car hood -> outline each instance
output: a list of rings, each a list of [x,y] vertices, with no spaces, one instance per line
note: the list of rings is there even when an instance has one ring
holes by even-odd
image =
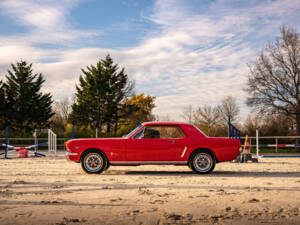
[[[65,144],[67,149],[73,149],[75,145],[77,147],[82,146],[86,146],[93,145],[101,143],[112,143],[116,142],[123,141],[127,138],[124,137],[120,137],[122,138],[92,138],[74,139],[68,140]]]

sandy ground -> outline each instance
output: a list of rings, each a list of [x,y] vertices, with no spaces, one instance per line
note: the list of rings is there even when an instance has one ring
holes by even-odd
[[[110,167],[108,171],[100,175],[87,175],[81,169],[80,164],[67,161],[64,157],[46,158],[37,158],[0,160],[0,224],[153,224],[300,224],[300,159],[262,159],[258,164],[252,163],[243,164],[229,163],[217,164],[214,173],[207,175],[195,175],[187,166],[149,166],[127,167]]]

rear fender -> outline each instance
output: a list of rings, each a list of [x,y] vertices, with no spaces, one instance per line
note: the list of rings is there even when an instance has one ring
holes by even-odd
[[[215,158],[217,163],[219,162],[217,157],[215,153],[211,150],[207,148],[198,148],[194,150],[193,150],[190,155],[189,157],[189,161],[188,161],[189,163],[191,159],[196,153],[201,152],[208,152],[212,154]]]

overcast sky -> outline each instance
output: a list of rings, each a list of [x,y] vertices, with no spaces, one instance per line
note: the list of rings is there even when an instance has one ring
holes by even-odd
[[[266,42],[274,40],[279,34],[279,28],[284,24],[294,27],[300,32],[300,0],[278,0],[271,1],[253,0],[249,1],[231,0],[152,0],[0,0],[0,79],[4,78],[11,64],[21,59],[34,63],[35,72],[42,72],[46,80],[43,91],[51,92],[56,101],[73,95],[80,73],[80,69],[95,63],[109,53],[116,62],[125,67],[127,74],[136,82],[136,94],[141,92],[157,96],[155,114],[162,115],[168,115],[172,118],[179,120],[183,108],[191,104],[195,107],[205,104],[217,104],[227,95],[235,96],[241,109],[241,117],[245,118],[249,110],[244,103],[247,95],[244,90],[248,72],[247,63],[251,63]]]

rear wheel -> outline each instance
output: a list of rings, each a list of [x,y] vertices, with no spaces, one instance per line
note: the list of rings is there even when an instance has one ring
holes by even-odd
[[[107,167],[107,160],[105,156],[101,153],[96,151],[91,151],[89,152],[88,152],[82,157],[81,162],[82,169],[87,173],[91,174],[100,173]]]
[[[216,161],[215,157],[212,152],[206,151],[198,151],[200,152],[196,152],[190,159],[189,165],[194,172],[202,174],[206,174],[212,172],[215,167]]]

